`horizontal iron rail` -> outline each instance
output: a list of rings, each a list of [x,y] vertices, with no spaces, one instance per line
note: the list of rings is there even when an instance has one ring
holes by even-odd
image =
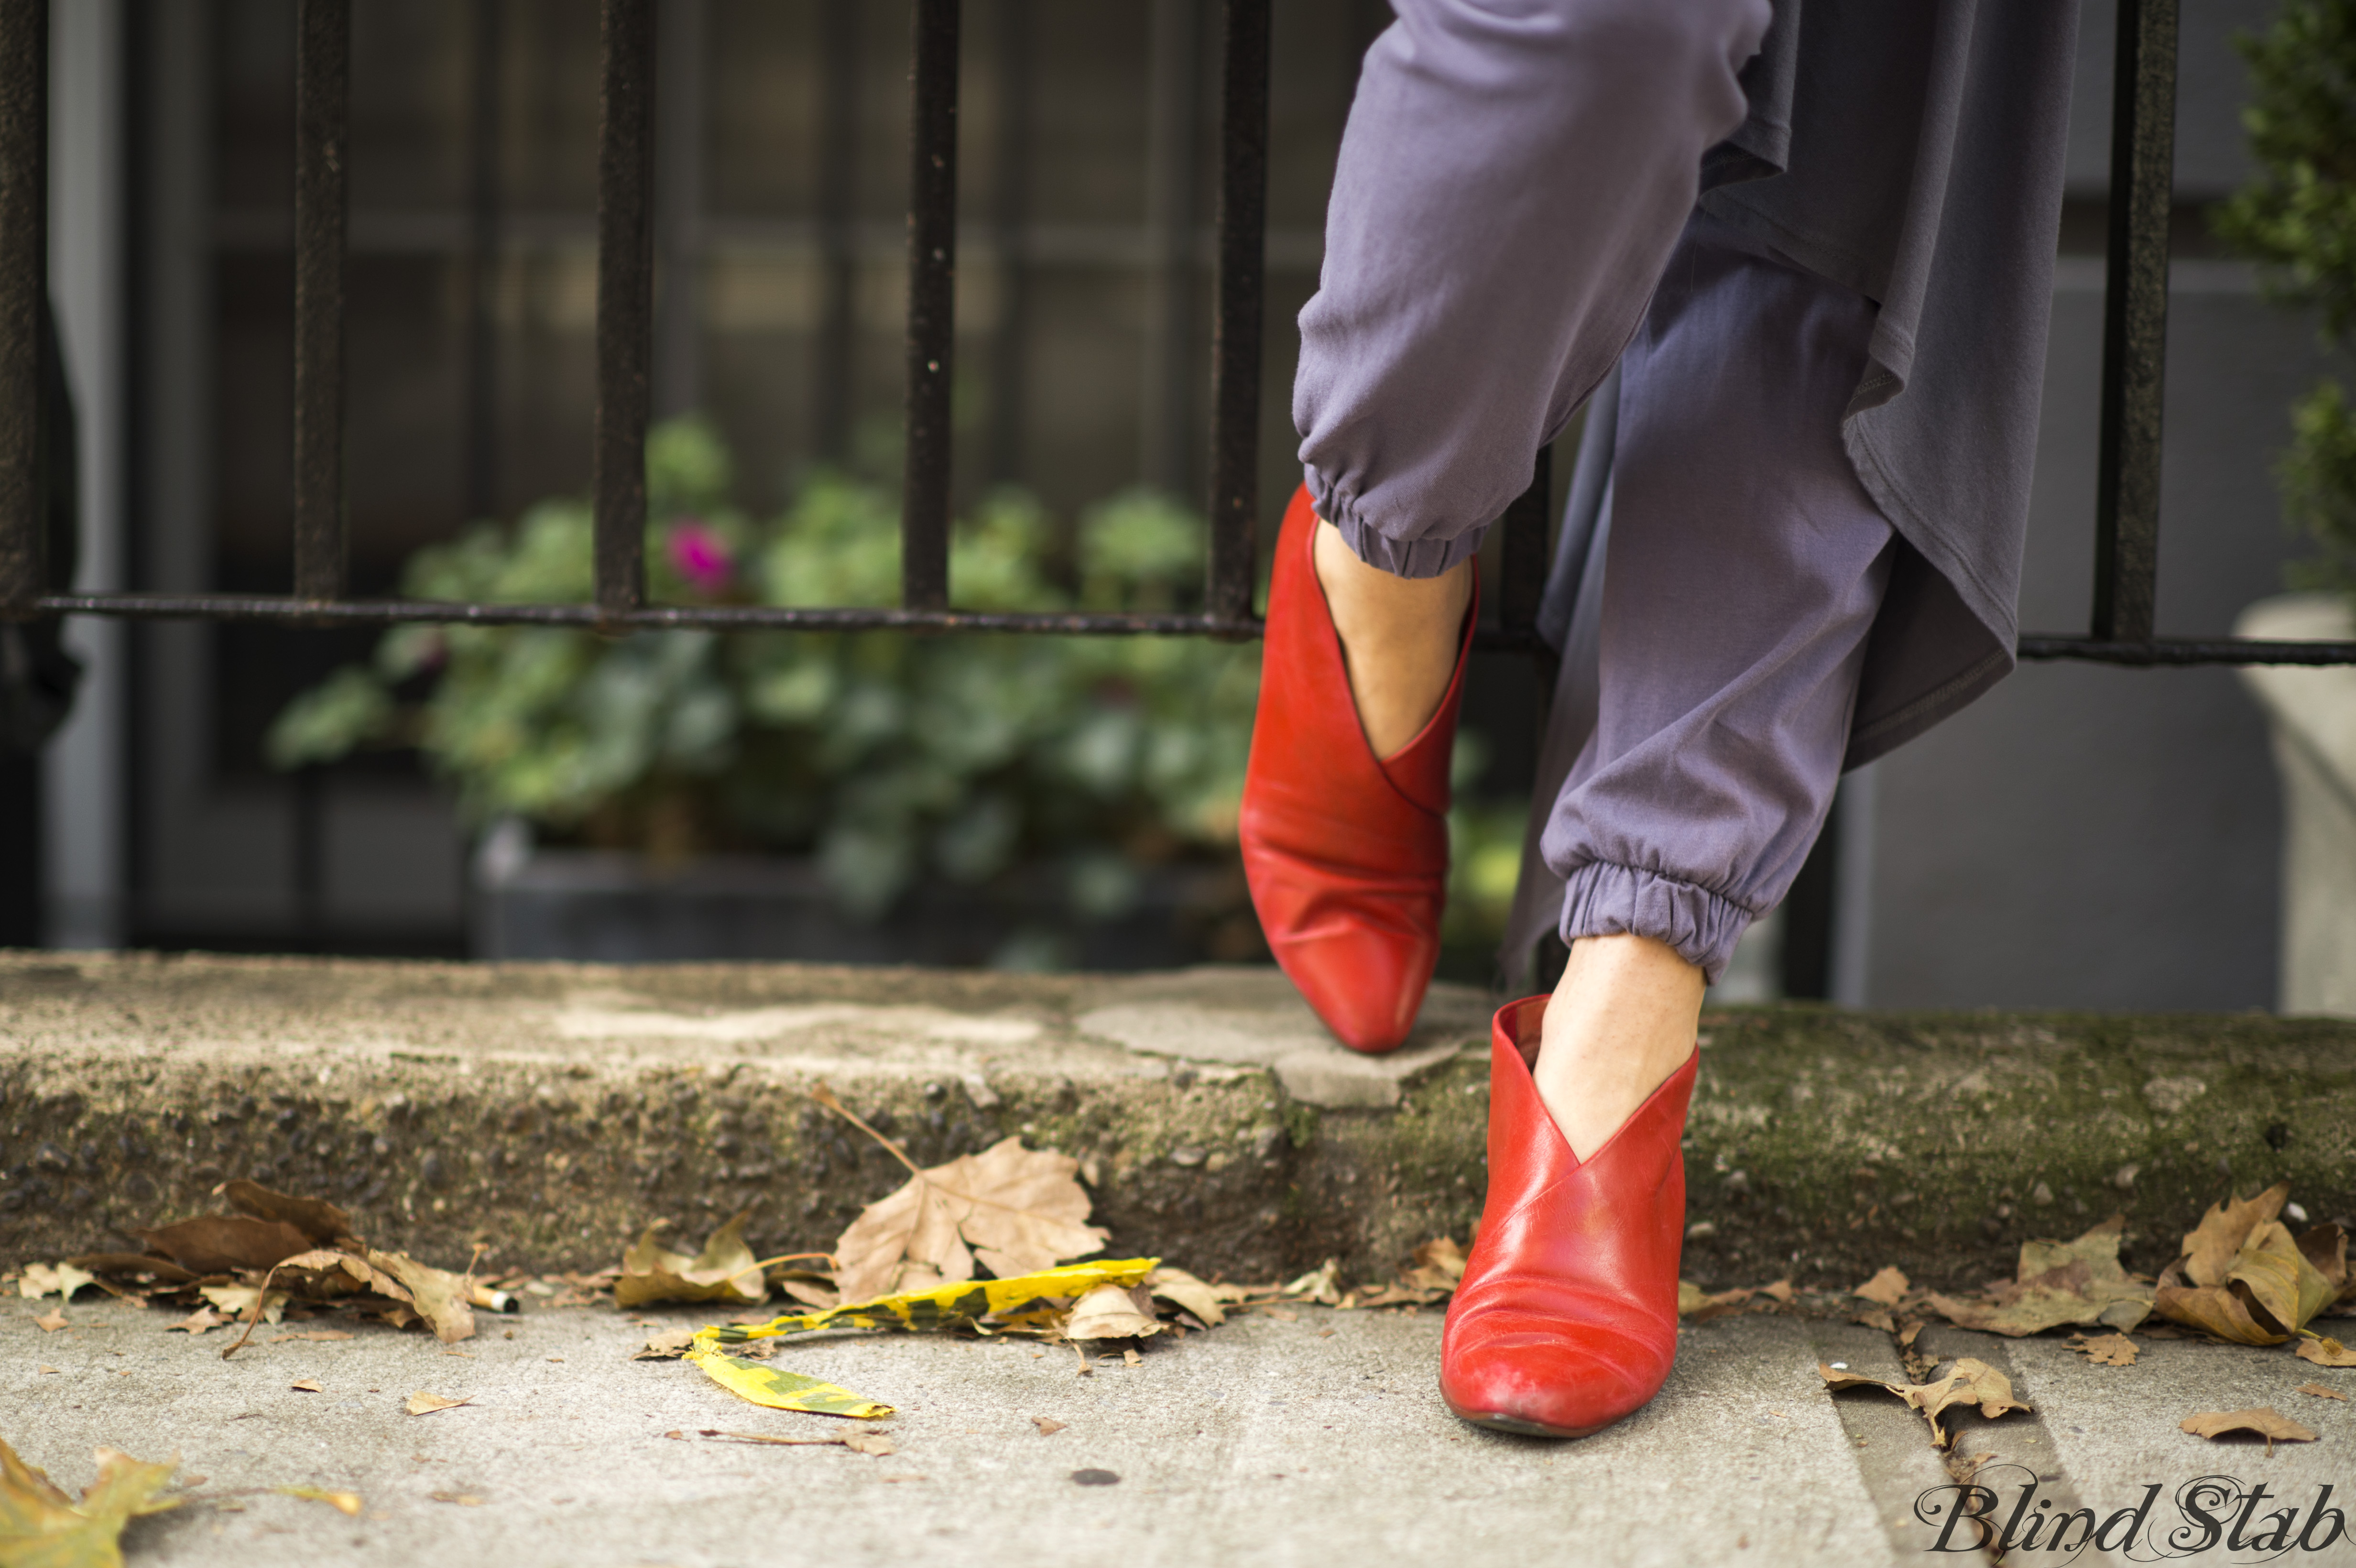
[[[719,605],[646,606],[616,614],[591,603],[471,603],[434,601],[356,599],[325,603],[282,595],[94,593],[45,596],[34,607],[40,615],[86,614],[149,620],[261,621],[292,624],[382,625],[403,624],[575,627],[620,632],[678,630],[744,631],[963,631],[1085,635],[1200,635],[1233,640],[1256,639],[1264,630],[1258,619],[1171,614],[1022,613],[870,607],[795,607]],[[2076,660],[2135,667],[2222,665],[2356,666],[2356,642],[2167,638],[2137,643],[2107,642],[2079,636],[2022,635],[2016,649],[2024,661]],[[1548,647],[1533,629],[1486,629],[1476,635],[1476,647],[1490,652],[1534,654]]]

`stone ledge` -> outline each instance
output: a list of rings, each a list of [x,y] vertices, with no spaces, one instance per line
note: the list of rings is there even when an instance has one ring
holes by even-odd
[[[0,1265],[101,1248],[131,1228],[203,1209],[218,1181],[238,1174],[344,1202],[379,1243],[456,1261],[483,1241],[499,1267],[603,1265],[647,1220],[670,1218],[688,1234],[745,1207],[764,1254],[821,1247],[901,1177],[890,1157],[817,1109],[805,1092],[821,1079],[930,1163],[1012,1135],[1078,1156],[1116,1246],[1232,1276],[1272,1277],[1339,1255],[1353,1277],[1383,1277],[1418,1241],[1468,1230],[1483,1189],[1488,997],[1464,987],[1437,987],[1417,1036],[1398,1056],[1369,1061],[1332,1043],[1273,970],[1217,968],[1140,976],[1048,976],[749,965],[630,967],[0,954]],[[1859,1014],[1801,1007],[1712,1012],[1688,1143],[1689,1275],[1708,1284],[1857,1277],[1894,1261],[1922,1282],[1961,1285],[2008,1274],[2019,1242],[2127,1212],[2131,1263],[2154,1270],[2208,1200],[2283,1178],[2317,1220],[2356,1212],[2356,1024],[2271,1018]]]

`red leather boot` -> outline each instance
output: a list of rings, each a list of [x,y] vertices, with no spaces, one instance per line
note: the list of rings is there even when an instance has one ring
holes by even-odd
[[[1277,548],[1269,604],[1258,700],[1239,824],[1242,854],[1255,907],[1277,960],[1321,1019],[1346,1045],[1366,1053],[1391,1051],[1404,1040],[1416,1019],[1438,958],[1447,870],[1451,762],[1466,661],[1478,610],[1477,579],[1451,683],[1435,715],[1414,739],[1388,759],[1373,756],[1357,717],[1341,645],[1312,560],[1316,517],[1304,485],[1287,510]]]
[[[1697,1071],[1697,1052],[1657,1088],[1608,1142],[1584,1163],[1577,1159],[1540,1100],[1532,1074],[1547,997],[1537,997],[1509,1004],[1494,1017],[1488,1134],[1489,1183],[1481,1230],[1445,1321],[1440,1379],[1443,1396],[1453,1413],[1474,1424],[1535,1435],[1581,1437],[1632,1413],[1657,1393],[1673,1364],[1677,1329],[1677,1282],[1686,1206],[1681,1137]]]

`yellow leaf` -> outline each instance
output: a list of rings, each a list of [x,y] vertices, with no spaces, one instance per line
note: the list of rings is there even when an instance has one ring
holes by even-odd
[[[362,1510],[362,1499],[358,1494],[347,1491],[330,1490],[304,1486],[284,1486],[273,1489],[282,1494],[327,1504],[348,1517],[358,1517]]]
[[[96,1275],[66,1263],[53,1265],[28,1264],[17,1283],[20,1297],[34,1299],[51,1294],[59,1295],[61,1301],[70,1301],[80,1289],[94,1285]]]
[[[1108,1284],[1129,1288],[1144,1283],[1159,1264],[1159,1258],[1081,1263],[1005,1279],[958,1282],[818,1312],[783,1316],[760,1326],[710,1326],[697,1332],[696,1344],[705,1349],[766,1338],[788,1337],[844,1328],[931,1330],[974,1325],[990,1314],[1007,1311],[1045,1296],[1077,1297],[1098,1285]]]
[[[865,1209],[836,1243],[837,1281],[843,1301],[856,1302],[973,1278],[977,1264],[1001,1277],[1044,1270],[1059,1262],[1099,1251],[1109,1232],[1086,1224],[1091,1200],[1076,1179],[1078,1162],[1068,1156],[1023,1148],[1020,1137],[1009,1137],[981,1153],[916,1172],[901,1189]]]
[[[2281,1344],[2303,1329],[2306,1322],[2330,1301],[2337,1291],[2277,1221],[2252,1218],[2253,1207],[2278,1198],[2287,1189],[2279,1187],[2239,1208],[2240,1213],[2220,1220],[2222,1206],[2213,1206],[2201,1229],[2186,1237],[2188,1247],[2199,1247],[2163,1275],[2157,1293],[2160,1314],[2232,1342],[2263,1346]],[[2231,1232],[2243,1236],[2239,1249],[2228,1258],[2217,1257],[2217,1237]],[[2179,1281],[2192,1275],[2196,1267],[2210,1279],[2188,1286]]]
[[[769,1408],[856,1418],[876,1417],[892,1413],[892,1408],[837,1385],[701,1348],[689,1350],[686,1357],[721,1387],[754,1403]]]
[[[741,1236],[750,1211],[741,1213],[712,1233],[701,1253],[693,1257],[662,1248],[656,1240],[659,1226],[650,1226],[624,1255],[622,1275],[614,1284],[616,1304],[626,1309],[659,1301],[715,1302],[731,1305],[755,1305],[766,1299],[767,1288],[757,1257]]]
[[[177,1460],[148,1465],[108,1447],[96,1450],[99,1475],[78,1502],[54,1486],[42,1472],[26,1464],[5,1442],[0,1442],[0,1563],[9,1568],[122,1568],[119,1537],[129,1519],[178,1507],[178,1499],[155,1498],[177,1466]]]

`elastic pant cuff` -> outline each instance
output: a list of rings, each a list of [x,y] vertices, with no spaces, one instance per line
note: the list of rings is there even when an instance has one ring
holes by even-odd
[[[1350,499],[1341,495],[1312,468],[1304,472],[1317,516],[1334,525],[1350,549],[1364,561],[1395,576],[1411,579],[1435,578],[1478,552],[1487,530],[1485,527],[1472,528],[1451,539],[1398,539],[1389,538],[1361,519]]]
[[[1707,981],[1714,984],[1724,971],[1739,941],[1754,916],[1752,912],[1700,886],[1630,866],[1597,861],[1578,866],[1566,880],[1561,934],[1566,945],[1582,936],[1629,933],[1662,941],[1703,971]]]

